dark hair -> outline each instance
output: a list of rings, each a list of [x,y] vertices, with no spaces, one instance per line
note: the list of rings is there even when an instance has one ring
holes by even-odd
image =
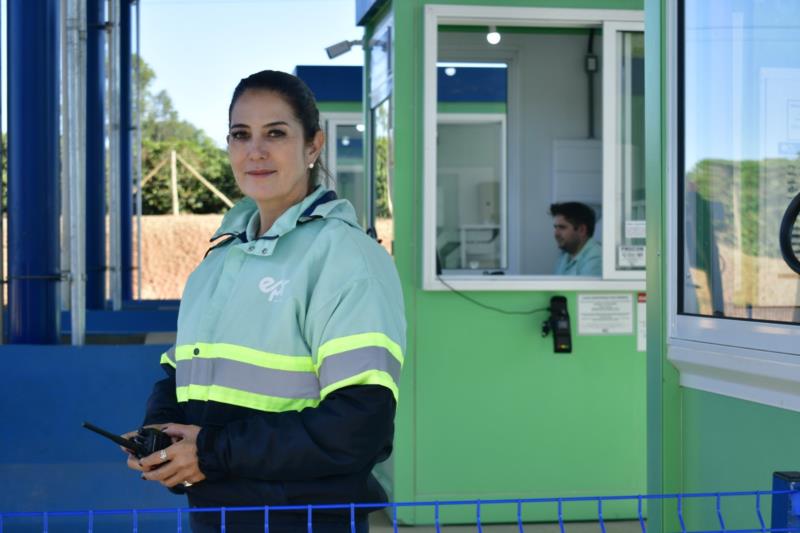
[[[550,215],[554,217],[561,214],[572,226],[576,228],[581,225],[587,226],[587,233],[588,237],[593,237],[596,222],[596,218],[594,210],[585,204],[578,202],[566,202],[562,203],[555,203],[550,205]]]
[[[311,143],[317,132],[321,131],[319,115],[319,111],[313,94],[307,84],[297,77],[281,71],[265,70],[250,75],[239,82],[234,91],[229,108],[229,124],[234,105],[245,91],[260,91],[273,92],[281,96],[292,109],[295,116],[302,125],[305,142]],[[310,172],[309,181],[309,189],[317,184],[320,172],[327,177],[327,172],[319,158]]]

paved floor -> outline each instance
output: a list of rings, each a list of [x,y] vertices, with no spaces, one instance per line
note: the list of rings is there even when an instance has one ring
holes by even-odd
[[[641,526],[637,520],[631,521],[605,521],[605,527],[606,533],[641,533]],[[383,512],[375,512],[370,515],[370,533],[389,533],[394,531],[390,518]],[[603,533],[598,522],[567,522],[565,526],[565,533]],[[558,523],[531,523],[522,525],[525,533],[560,533]],[[482,533],[519,533],[519,526],[515,524],[489,524],[482,526]],[[478,532],[477,525],[441,526],[440,531],[448,533],[457,533]],[[407,533],[436,533],[436,526],[398,526],[398,530]]]

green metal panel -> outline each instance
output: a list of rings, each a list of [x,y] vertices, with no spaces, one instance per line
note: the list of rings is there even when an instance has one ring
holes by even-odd
[[[684,485],[686,492],[770,490],[771,486],[771,473],[778,470],[793,471],[798,469],[797,444],[800,440],[800,413],[686,388],[683,394],[683,427]],[[755,497],[730,502],[725,508],[726,528],[733,529],[760,528],[755,511]],[[713,500],[686,507],[687,526],[691,529],[699,530],[719,527],[713,510]],[[769,520],[770,499],[766,498],[761,502],[765,520]]]
[[[645,0],[645,25],[646,55],[645,68],[646,144],[647,258],[647,284],[648,294],[647,341],[648,363],[647,367],[648,401],[647,418],[648,492],[656,494],[681,492],[683,488],[682,475],[683,469],[681,449],[681,403],[682,391],[677,370],[666,359],[667,297],[666,275],[669,257],[666,253],[667,217],[666,191],[669,181],[665,148],[667,117],[666,95],[668,82],[666,55],[666,0]],[[677,530],[675,503],[666,503],[663,509],[660,502],[653,502],[648,509],[648,527],[655,533]]]
[[[361,114],[363,111],[363,104],[356,102],[319,102],[318,107],[321,114],[328,113],[342,112],[351,113],[357,113]]]
[[[646,93],[648,277],[648,490],[653,493],[744,491],[770,488],[772,470],[797,470],[797,443],[800,438],[800,413],[680,387],[678,371],[667,361],[667,281],[665,273],[672,258],[667,255],[667,187],[675,187],[675,178],[667,173],[667,91],[670,80],[667,75],[667,0],[646,0]],[[755,498],[727,501],[723,509],[727,529],[761,528],[755,511]],[[712,498],[704,501],[687,502],[684,508],[687,528],[697,530],[720,528]],[[649,508],[648,528],[655,533],[679,530],[674,504],[664,510],[653,504]],[[766,497],[762,503],[764,518],[769,521],[770,500]]]
[[[395,501],[603,494],[637,494],[645,491],[645,353],[637,352],[635,336],[578,336],[573,324],[574,354],[557,355],[552,352],[552,339],[539,336],[544,315],[508,316],[483,309],[452,293],[421,291],[423,158],[422,131],[423,8],[425,4],[488,4],[472,0],[402,0],[389,6],[394,23],[394,102],[395,159],[394,177],[395,232],[394,255],[403,285],[408,319],[408,350],[402,380],[393,459],[375,470]],[[486,304],[508,309],[547,307],[551,292],[473,292],[469,295]],[[503,6],[642,9],[641,0],[511,0],[490,2]],[[556,505],[523,509],[526,520],[556,520]],[[485,521],[514,521],[517,509],[510,506],[500,509],[482,509]],[[628,503],[604,506],[604,516],[610,518],[635,517],[635,504]],[[405,510],[398,515],[406,523],[433,523],[433,510]],[[474,508],[464,508],[441,514],[444,521],[474,523]],[[597,518],[597,504],[567,508],[571,518]],[[566,292],[571,312],[576,322],[576,293]],[[367,23],[367,35],[378,25],[383,14]]]

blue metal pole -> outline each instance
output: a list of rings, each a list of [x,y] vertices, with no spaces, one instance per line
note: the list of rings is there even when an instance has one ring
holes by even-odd
[[[106,241],[105,153],[104,108],[105,84],[105,0],[87,0],[87,52],[86,127],[86,268],[87,275],[86,290],[86,309],[103,309],[105,305]]]
[[[8,208],[9,343],[54,344],[59,342],[59,325],[58,286],[60,265],[59,254],[59,122],[59,0],[8,0],[8,119],[9,165]]]
[[[120,41],[120,154],[121,219],[120,228],[122,301],[131,301],[133,296],[132,285],[133,274],[132,259],[132,164],[131,75],[131,9],[130,0],[121,0]]]

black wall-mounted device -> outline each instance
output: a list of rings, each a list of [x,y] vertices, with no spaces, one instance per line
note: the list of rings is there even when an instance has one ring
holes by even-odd
[[[570,320],[567,307],[567,301],[565,297],[561,296],[552,296],[550,303],[550,317],[543,323],[542,330],[542,335],[546,336],[551,330],[553,334],[554,350],[555,353],[572,353]]]

